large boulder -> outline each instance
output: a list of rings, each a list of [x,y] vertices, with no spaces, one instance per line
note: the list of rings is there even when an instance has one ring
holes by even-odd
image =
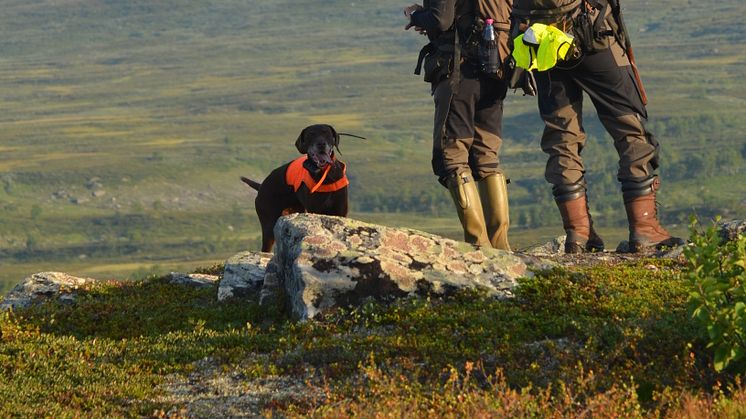
[[[21,283],[11,290],[0,304],[0,310],[25,308],[37,303],[52,299],[57,299],[62,302],[72,302],[79,288],[96,281],[93,279],[75,277],[64,273],[56,272],[43,272],[34,274],[28,277]]]
[[[294,214],[280,219],[275,227],[275,256],[267,271],[262,301],[273,295],[284,294],[293,315],[301,319],[312,318],[321,311],[330,307],[355,305],[371,297],[381,300],[412,295],[448,294],[459,289],[480,289],[488,295],[504,298],[512,297],[517,277],[532,275],[523,260],[514,254],[493,249],[480,248],[461,242],[410,229],[398,229],[369,224],[347,218],[304,214]]]

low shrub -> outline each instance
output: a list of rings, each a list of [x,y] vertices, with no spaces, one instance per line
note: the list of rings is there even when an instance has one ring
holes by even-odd
[[[746,369],[746,310],[746,235],[740,235],[736,240],[724,240],[716,223],[705,229],[698,228],[698,222],[694,219],[690,225],[692,245],[685,248],[684,253],[688,266],[685,275],[691,286],[689,305],[691,316],[697,320],[709,347],[714,351],[713,366],[717,372],[730,367],[734,372],[743,373]]]

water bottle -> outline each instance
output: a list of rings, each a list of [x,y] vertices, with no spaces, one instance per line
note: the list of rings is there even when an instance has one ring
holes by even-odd
[[[490,18],[485,20],[485,25],[482,34],[482,39],[480,43],[480,62],[483,72],[495,76],[497,76],[500,69],[499,55],[495,33],[493,25],[494,20]]]

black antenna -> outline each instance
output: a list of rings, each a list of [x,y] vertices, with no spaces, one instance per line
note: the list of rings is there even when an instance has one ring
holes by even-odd
[[[337,134],[341,136],[347,136],[356,138],[365,140],[368,138],[360,136],[352,134],[346,133],[341,133],[341,132]]]

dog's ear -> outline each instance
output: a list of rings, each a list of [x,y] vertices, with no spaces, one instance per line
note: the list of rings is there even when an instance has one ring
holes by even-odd
[[[295,143],[295,145],[298,150],[301,154],[306,154],[307,152],[308,145],[306,143],[305,137],[307,130],[311,127],[307,127],[302,130]]]
[[[331,132],[334,139],[334,148],[336,148],[338,152],[339,150],[340,136],[332,126],[327,124],[328,125],[326,125]]]

